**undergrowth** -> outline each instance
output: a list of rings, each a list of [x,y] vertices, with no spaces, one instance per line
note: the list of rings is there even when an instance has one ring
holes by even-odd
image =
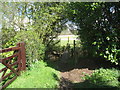
[[[114,68],[110,69],[105,69],[102,68],[95,70],[93,74],[92,72],[92,75],[87,75],[84,77],[85,81],[81,83],[77,83],[76,82],[75,87],[80,88],[114,88],[118,89],[116,88],[120,89],[120,80],[119,82],[120,75],[120,71]]]
[[[113,68],[114,69],[106,69],[100,68],[102,69],[97,70],[90,76],[86,76],[86,81],[87,79],[90,83],[95,84],[98,86],[102,87],[109,86],[114,87],[118,87],[120,85],[120,81],[119,83],[118,79],[120,76],[120,72],[117,70]]]

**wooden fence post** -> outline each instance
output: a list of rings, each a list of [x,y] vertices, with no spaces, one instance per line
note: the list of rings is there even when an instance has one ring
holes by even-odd
[[[73,41],[74,47],[74,54],[75,52],[75,44],[76,46],[75,40]]]
[[[68,45],[69,43],[69,35],[68,37]]]
[[[21,53],[21,65],[22,63],[21,67],[22,65],[21,70],[26,70],[26,58],[25,47],[25,43],[23,41],[21,44],[20,42],[21,51],[20,49]]]
[[[77,61],[76,55],[77,57],[76,52],[76,44],[75,39],[73,43],[74,45],[74,55],[75,65],[76,67]]]

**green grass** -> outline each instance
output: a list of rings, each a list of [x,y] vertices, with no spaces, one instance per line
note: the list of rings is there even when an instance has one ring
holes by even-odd
[[[72,47],[73,45],[74,40],[72,40],[78,37],[77,35],[62,35],[64,36],[59,36],[58,39],[60,39],[59,45],[60,44],[62,46],[66,46],[68,42]],[[76,40],[77,43],[79,40]],[[69,43],[68,41],[69,39]]]
[[[25,72],[22,73],[21,76],[20,76],[11,84],[6,88],[57,88],[57,87],[59,84],[59,72],[54,69],[50,67],[48,67],[46,63],[42,61],[39,62],[33,65],[32,66],[31,70],[29,70]]]
[[[61,40],[59,44],[62,46],[67,46],[65,45],[70,44],[72,47],[73,45],[73,40],[69,40],[69,43],[68,40]]]
[[[62,35],[57,37],[60,39],[68,39],[69,38],[70,39],[79,37],[76,35],[64,35],[62,36]]]
[[[68,40],[60,40],[60,42],[58,44],[61,46],[67,46],[68,43],[72,48],[74,45],[74,40],[69,40],[69,43]],[[80,41],[78,40],[75,41],[76,46],[80,46]]]

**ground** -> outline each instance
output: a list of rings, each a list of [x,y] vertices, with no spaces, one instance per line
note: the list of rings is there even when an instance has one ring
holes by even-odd
[[[70,71],[66,72],[61,72],[61,77],[62,77],[69,80],[70,81],[74,83],[82,82],[84,80],[80,77],[84,77],[86,73],[87,74],[91,74],[92,72],[92,70],[88,70],[88,68],[84,69],[74,69]]]

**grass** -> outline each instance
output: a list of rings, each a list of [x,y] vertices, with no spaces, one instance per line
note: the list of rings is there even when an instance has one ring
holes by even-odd
[[[69,45],[73,46],[73,40],[69,40],[69,43],[68,40],[61,40],[59,44],[62,46],[67,46],[67,44],[71,44]]]
[[[22,73],[21,76],[20,76],[11,84],[6,88],[57,88],[57,87],[59,84],[59,72],[54,69],[50,67],[48,67],[46,63],[42,61],[41,61],[37,63],[32,65],[32,66],[31,70],[29,70],[25,72]]]
[[[77,38],[79,36],[77,35],[59,35],[58,38],[63,39],[64,38],[68,39],[68,37],[71,38]]]
[[[60,40],[60,42],[58,44],[61,46],[67,46],[68,43],[72,48],[74,45],[74,40],[69,40],[69,43],[68,40]],[[76,46],[80,46],[80,41],[79,40],[75,40],[75,44]]]

